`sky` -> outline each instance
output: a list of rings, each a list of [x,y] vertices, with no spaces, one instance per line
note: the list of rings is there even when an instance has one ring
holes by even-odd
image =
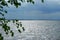
[[[51,20],[49,19],[60,20],[60,0],[44,0],[44,3],[41,2],[41,0],[34,0],[35,2],[35,4],[29,3],[25,3],[27,2],[22,3],[22,5],[17,8],[13,7],[15,6],[9,5],[9,7],[8,8],[4,8],[9,12],[6,14],[5,13],[5,18],[8,19],[20,19],[29,20],[27,19],[32,20],[30,19],[35,20],[46,19]]]

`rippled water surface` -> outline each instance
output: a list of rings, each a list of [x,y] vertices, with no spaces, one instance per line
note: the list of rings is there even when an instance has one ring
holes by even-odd
[[[32,21],[28,20],[30,21],[26,20],[21,20],[22,24],[25,29],[24,33],[22,30],[22,33],[20,33],[18,32],[16,26],[15,28],[16,25],[11,22],[7,24],[10,25],[12,30],[13,30],[15,34],[14,37],[12,37],[8,35],[4,34],[3,30],[0,28],[0,32],[3,33],[4,39],[5,40],[60,40],[60,21],[51,21],[39,20],[30,20]]]

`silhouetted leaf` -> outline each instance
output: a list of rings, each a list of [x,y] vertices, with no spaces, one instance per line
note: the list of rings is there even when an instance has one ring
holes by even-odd
[[[42,1],[43,4],[44,2],[44,0],[40,0]]]
[[[21,6],[21,3],[18,3],[19,6]]]
[[[25,31],[24,27],[22,27],[23,31]]]
[[[5,12],[6,13],[7,13],[6,9]]]
[[[4,16],[4,14],[0,12],[1,15]]]
[[[10,0],[8,0],[8,3],[10,3]]]
[[[15,20],[13,20],[13,23],[15,23]]]
[[[19,24],[17,22],[16,24],[19,26]]]
[[[15,34],[11,31],[13,30],[10,31],[12,38],[14,35]]]
[[[8,27],[8,30],[10,30],[10,27]]]
[[[31,2],[34,4],[34,1]]]
[[[10,22],[10,20],[7,21]]]
[[[3,6],[0,6],[0,8],[3,8]]]
[[[20,27],[22,27],[22,24],[20,22]]]
[[[0,24],[1,27],[3,25],[1,24]]]
[[[11,36],[14,36],[14,33],[12,32]]]
[[[20,21],[20,27],[22,27],[22,23]]]
[[[16,27],[19,28],[19,26]]]
[[[22,2],[23,2],[23,0],[19,0]]]
[[[21,30],[18,29],[18,30],[21,34]]]
[[[8,35],[8,32],[5,33]]]
[[[18,20],[15,21],[18,22]]]

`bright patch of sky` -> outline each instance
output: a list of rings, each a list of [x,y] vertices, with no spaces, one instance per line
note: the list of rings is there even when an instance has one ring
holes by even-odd
[[[42,3],[41,0],[34,0],[35,2],[35,4],[25,3],[27,2],[22,3],[22,5],[18,8],[13,7],[15,6],[9,6],[11,7],[7,8],[8,12],[9,13],[5,15],[6,19],[60,19],[60,0],[43,0],[46,2]]]

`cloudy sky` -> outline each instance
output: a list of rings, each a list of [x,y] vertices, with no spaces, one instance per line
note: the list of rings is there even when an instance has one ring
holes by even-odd
[[[7,12],[9,13],[5,14],[6,19],[38,19],[36,20],[41,19],[54,19],[55,21],[55,19],[59,20],[60,18],[60,0],[45,0],[44,4],[43,2],[42,4],[41,0],[35,0],[35,4],[34,5],[30,3],[25,3],[27,2],[22,3],[22,4],[19,8],[15,8],[15,7],[10,5],[8,6],[10,7],[5,9],[9,11]]]

